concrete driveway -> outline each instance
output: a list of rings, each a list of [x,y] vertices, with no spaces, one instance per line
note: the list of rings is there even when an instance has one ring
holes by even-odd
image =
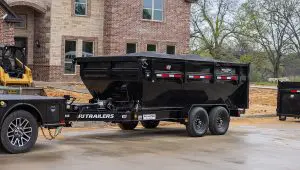
[[[64,131],[63,135],[60,139],[49,142],[40,137],[35,148],[29,153],[17,155],[10,155],[0,152],[0,170],[14,170],[18,169],[27,170],[75,170],[79,169],[92,170],[115,170],[126,169],[135,170],[146,169],[157,170],[161,169],[184,170],[214,169],[259,170],[273,169],[271,170],[285,170],[289,169],[294,170],[300,168],[299,160],[300,146],[300,122],[276,123],[268,123],[252,125],[242,124],[233,124],[225,136],[214,136],[208,135],[202,138],[191,138],[186,136],[185,128],[181,126],[162,127],[154,130],[147,130],[140,128],[134,131],[128,132],[121,131],[116,128],[98,129],[83,129],[77,130],[71,129]]]

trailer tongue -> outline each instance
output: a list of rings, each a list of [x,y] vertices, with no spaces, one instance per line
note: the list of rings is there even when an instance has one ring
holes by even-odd
[[[77,58],[77,62],[80,66],[80,75],[83,82],[93,96],[89,104],[75,104],[70,99],[67,107],[66,122],[69,126],[74,121],[101,121],[118,123],[121,128],[127,130],[133,130],[140,120],[145,128],[154,128],[159,125],[159,121],[169,121],[178,122],[186,125],[189,136],[204,136],[209,129],[212,134],[220,135],[225,134],[228,128],[230,120],[230,116],[240,116],[248,106],[249,90],[249,64],[244,64],[230,63],[201,58],[195,55],[172,55],[153,53],[137,53],[123,56],[105,56],[99,57]]]

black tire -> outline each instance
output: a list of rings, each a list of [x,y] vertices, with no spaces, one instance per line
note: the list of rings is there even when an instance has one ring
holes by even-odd
[[[38,136],[38,125],[36,120],[34,116],[28,112],[23,110],[17,110],[12,113],[6,117],[2,125],[1,130],[1,142],[4,150],[8,152],[13,154],[22,153],[30,151],[35,144]]]
[[[230,121],[230,116],[227,110],[223,107],[221,107],[219,106],[212,109],[209,114],[209,129],[212,135],[222,135],[226,134],[227,131],[229,127]]]
[[[279,116],[279,120],[282,121],[286,121],[287,117],[285,116]]]
[[[209,124],[209,120],[208,115],[205,109],[200,107],[196,107],[198,108],[194,108],[189,114],[188,118],[188,122],[186,126],[186,129],[189,136],[194,137],[201,137],[203,136],[207,133]]]
[[[128,122],[124,122],[118,123],[118,126],[123,130],[131,130],[135,129],[138,124],[138,121],[126,121]]]
[[[147,129],[151,129],[155,128],[159,125],[160,121],[158,120],[149,120],[147,121],[141,121],[142,126]]]

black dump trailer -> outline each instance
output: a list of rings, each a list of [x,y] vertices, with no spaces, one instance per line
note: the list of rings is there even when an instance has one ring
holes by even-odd
[[[285,121],[287,117],[289,117],[300,118],[300,82],[280,82],[279,80],[278,84],[278,88],[277,107],[277,115],[281,121]]]
[[[135,128],[139,121],[146,128],[156,128],[160,121],[165,121],[178,122],[186,125],[187,132],[191,136],[204,136],[209,129],[212,134],[217,135],[222,135],[226,133],[228,129],[230,120],[230,116],[239,116],[248,108],[249,88],[249,64],[243,64],[223,62],[202,58],[196,55],[171,55],[155,53],[136,53],[122,56],[109,56],[78,58],[76,62],[80,65],[80,75],[83,82],[91,93],[93,97],[88,104],[76,104],[70,99],[68,103],[66,115],[66,123],[69,127],[73,121],[101,121],[118,123],[121,129],[126,130],[131,130]]]

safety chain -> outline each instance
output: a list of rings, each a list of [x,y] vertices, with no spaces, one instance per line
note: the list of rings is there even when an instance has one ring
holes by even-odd
[[[43,133],[44,138],[48,140],[52,140],[56,138],[62,131],[62,127],[55,128],[57,129],[55,131],[53,135],[50,129],[48,129],[49,136],[51,137],[46,136],[45,131],[44,133],[44,129],[45,128],[41,127],[42,135]]]

